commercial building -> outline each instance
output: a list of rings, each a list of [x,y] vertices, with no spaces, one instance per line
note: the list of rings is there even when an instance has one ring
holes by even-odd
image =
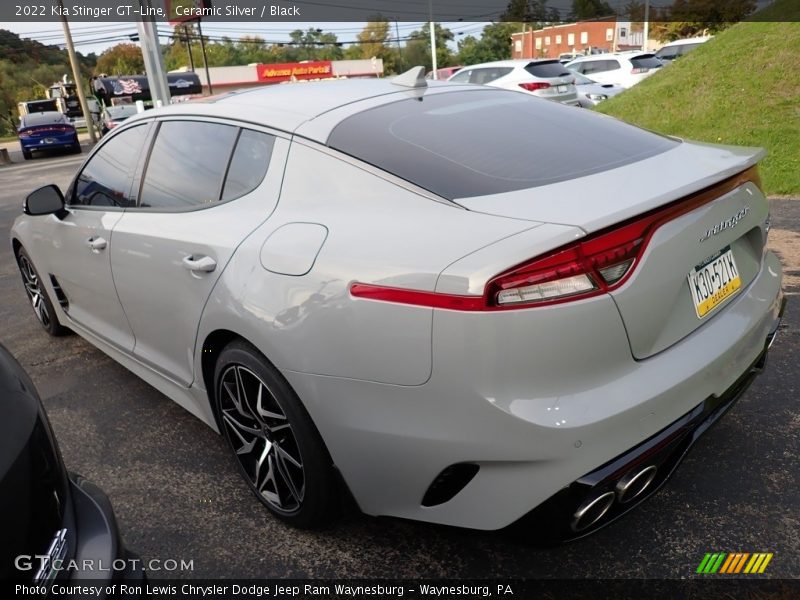
[[[319,61],[309,61],[293,63],[269,64],[254,64],[242,66],[210,67],[209,72],[212,87],[214,92],[228,91],[291,81],[308,81],[325,79],[379,77],[383,76],[383,64],[380,58],[359,60]],[[204,91],[208,92],[208,83],[204,69],[199,68],[194,71],[200,78]]]
[[[541,29],[512,34],[512,58],[557,58],[562,54],[570,53],[585,54],[596,52],[606,52],[632,50],[640,50],[643,46],[643,28],[641,23],[634,23],[627,21],[621,21],[611,18],[548,26]]]

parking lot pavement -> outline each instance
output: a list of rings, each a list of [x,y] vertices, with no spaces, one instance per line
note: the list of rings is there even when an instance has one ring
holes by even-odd
[[[691,577],[706,552],[774,552],[765,576],[800,578],[800,484],[797,465],[800,458],[800,304],[800,200],[772,200],[773,225],[771,244],[779,251],[786,266],[790,305],[766,369],[734,409],[697,444],[667,486],[621,521],[582,541],[544,550],[525,540],[535,540],[535,529],[510,535],[469,531],[353,514],[323,532],[296,531],[271,518],[240,480],[221,438],[185,411],[76,336],[51,340],[40,328],[27,304],[8,242],[0,243],[0,338],[30,372],[42,395],[68,467],[97,482],[111,497],[126,544],[146,559],[192,560],[194,569],[170,574],[181,577],[316,577],[675,578]],[[26,191],[53,180],[65,187],[81,158],[53,158],[0,169],[0,239],[5,240]]]

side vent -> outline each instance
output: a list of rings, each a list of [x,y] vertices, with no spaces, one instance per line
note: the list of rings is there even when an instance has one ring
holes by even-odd
[[[50,280],[58,301],[61,307],[67,314],[69,310],[69,302],[60,285],[58,281],[54,275],[50,274]]]
[[[429,487],[424,496],[422,502],[422,506],[430,507],[442,504],[449,501],[457,495],[475,476],[479,470],[479,465],[472,463],[459,463],[447,467],[436,477]]]

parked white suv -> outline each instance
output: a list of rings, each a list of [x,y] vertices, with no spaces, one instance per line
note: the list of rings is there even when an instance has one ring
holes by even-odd
[[[657,51],[655,55],[658,59],[664,62],[670,62],[684,55],[709,40],[712,36],[699,37],[689,38],[674,41],[666,44]]]
[[[569,69],[587,76],[597,82],[603,84],[614,84],[625,88],[629,88],[654,73],[658,69],[664,66],[662,62],[651,53],[644,53],[640,51],[633,51],[583,56],[565,65]]]
[[[515,59],[485,63],[463,67],[459,72],[449,78],[448,82],[482,84],[511,90],[528,92],[536,96],[574,106],[579,106],[576,88],[574,84],[575,76],[556,59]]]

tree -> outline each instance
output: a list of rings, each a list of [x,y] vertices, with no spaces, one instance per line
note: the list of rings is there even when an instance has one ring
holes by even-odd
[[[130,43],[120,43],[106,50],[98,57],[95,71],[97,74],[104,73],[108,75],[133,75],[143,73],[145,70],[144,62],[141,50],[138,45]]]
[[[391,46],[391,24],[378,16],[375,20],[369,21],[363,30],[356,36],[357,42],[348,48],[345,52],[346,59],[363,59],[380,58],[383,63],[384,73],[396,72],[398,67],[398,51]]]
[[[661,22],[654,24],[653,31],[654,37],[664,42],[683,38],[716,33],[743,19],[755,10],[756,6],[755,0],[675,0],[674,4],[659,14],[658,18]]]
[[[505,12],[501,16],[501,21],[518,22],[532,24],[540,24],[552,22],[557,22],[565,20],[558,9],[553,7],[547,8],[548,0],[510,0]]]
[[[459,41],[458,46],[457,63],[464,65],[468,65],[497,60],[511,59],[511,34],[521,31],[522,23],[499,22],[488,25],[484,29],[480,40],[470,35]]]
[[[608,3],[602,0],[573,0],[570,16],[570,20],[580,21],[613,15],[615,12]]]
[[[425,23],[421,30],[412,32],[406,45],[403,60],[406,67],[420,65],[431,66],[430,35],[430,28],[429,23]],[[437,68],[453,65],[453,55],[448,45],[449,41],[453,40],[454,36],[450,30],[441,26],[437,22],[434,29],[436,45]]]
[[[293,56],[292,61],[313,60],[340,60],[343,56],[343,51],[336,35],[318,28],[310,28],[304,32],[298,29],[290,33],[292,48],[287,51],[288,55]]]

